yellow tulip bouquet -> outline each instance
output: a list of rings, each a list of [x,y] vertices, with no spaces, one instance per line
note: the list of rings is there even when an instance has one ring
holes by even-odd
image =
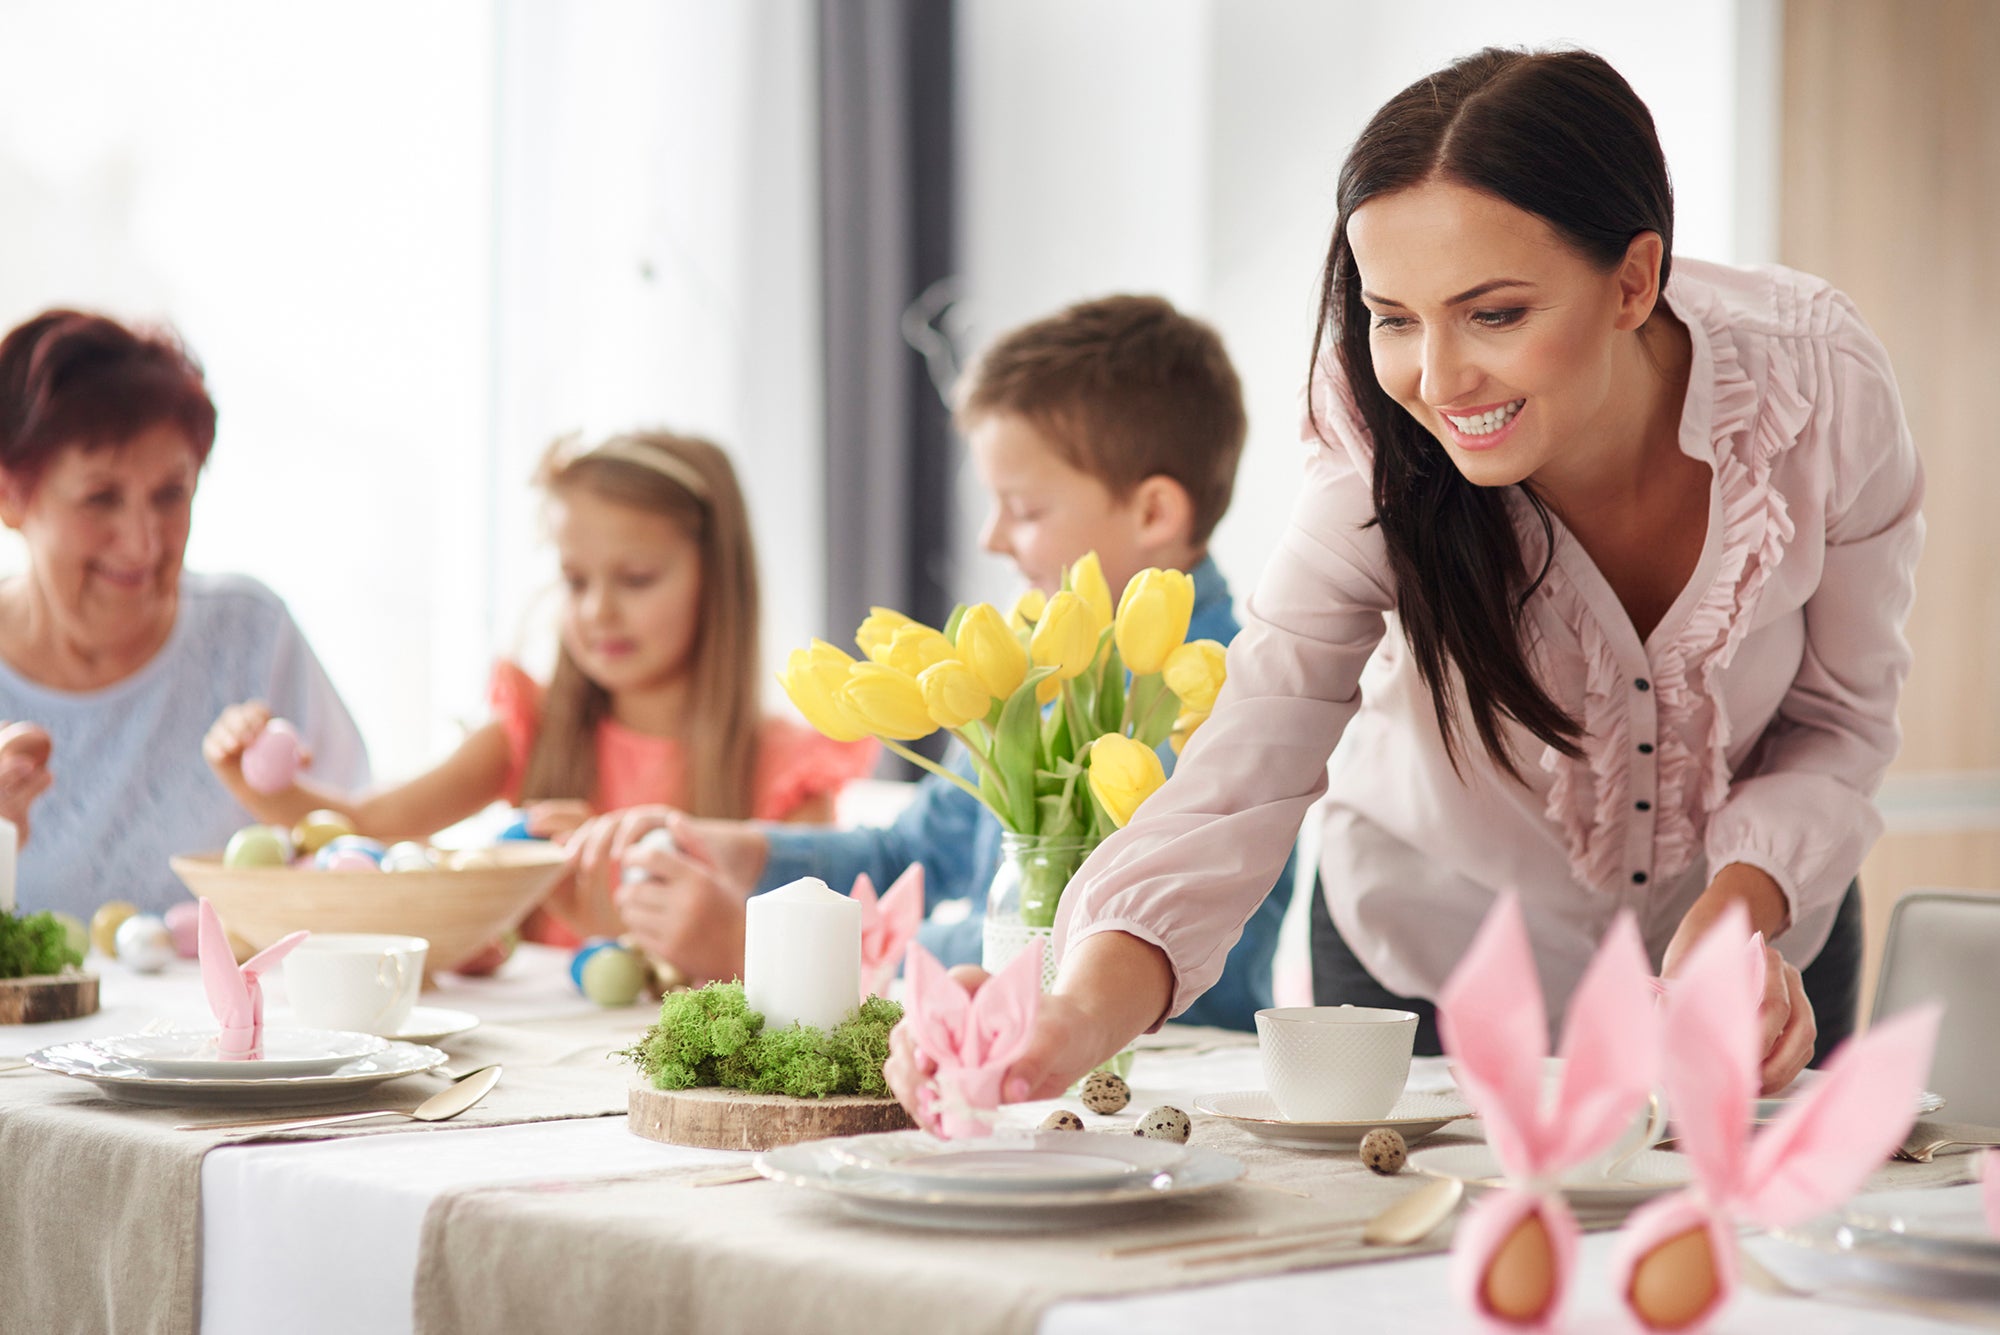
[[[1208,715],[1224,677],[1224,650],[1215,640],[1185,641],[1194,600],[1193,578],[1184,572],[1148,568],[1130,580],[1116,608],[1094,552],[1064,571],[1060,591],[1049,597],[1030,589],[1004,617],[992,604],[959,605],[941,631],[886,608],[874,608],[855,633],[862,661],[821,640],[791,653],[780,679],[792,701],[815,728],[838,741],[875,735],[900,756],[958,785],[989,808],[1008,832],[1092,846],[1125,823],[1165,778],[1156,747],[1171,739],[1175,752]],[[1023,886],[1021,919],[1028,926],[1052,926],[1060,893],[1080,855]],[[957,738],[972,757],[976,784],[903,746],[943,728]]]

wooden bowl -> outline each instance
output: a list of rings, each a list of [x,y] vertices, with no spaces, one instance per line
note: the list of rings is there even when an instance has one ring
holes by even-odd
[[[491,848],[444,854],[447,866],[426,872],[330,871],[284,867],[226,867],[216,853],[172,857],[171,868],[195,895],[211,899],[231,936],[258,950],[292,931],[397,933],[422,937],[430,942],[425,972],[451,969],[520,923],[564,874],[564,854],[558,846],[537,841],[502,842]]]

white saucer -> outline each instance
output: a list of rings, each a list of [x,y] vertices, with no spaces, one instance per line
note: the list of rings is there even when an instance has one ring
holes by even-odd
[[[1789,1103],[1804,1093],[1820,1075],[1819,1070],[1809,1069],[1801,1072],[1792,1084],[1778,1094],[1759,1098],[1755,1106],[1755,1120],[1761,1124],[1775,1119]],[[1933,1092],[1921,1091],[1917,1100],[1916,1112],[1920,1117],[1941,1110],[1945,1105],[1945,1098]]]
[[[1626,1210],[1693,1182],[1692,1162],[1680,1154],[1651,1148],[1636,1154],[1623,1167],[1619,1179],[1581,1177],[1564,1183],[1561,1190],[1573,1208],[1579,1211]],[[1410,1155],[1409,1166],[1429,1175],[1463,1178],[1474,1193],[1502,1185],[1502,1173],[1496,1156],[1488,1144],[1476,1143],[1433,1147]]]
[[[27,1060],[38,1068],[91,1081],[111,1096],[132,1102],[176,1106],[274,1106],[323,1102],[406,1075],[434,1069],[449,1060],[446,1054],[434,1048],[399,1042],[387,1042],[381,1051],[350,1061],[326,1074],[256,1079],[196,1079],[148,1074],[104,1052],[95,1041],[80,1040],[54,1045],[29,1054]]]
[[[976,1140],[942,1141],[920,1130],[832,1139],[825,1143],[830,1154],[846,1167],[874,1181],[920,1191],[1009,1192],[1066,1192],[1147,1184],[1158,1175],[1178,1169],[1188,1157],[1182,1145],[1125,1135],[1071,1131],[1004,1132]]]
[[[257,1056],[225,1058],[220,1051],[217,1031],[176,1031],[164,1033],[142,1033],[91,1040],[103,1054],[146,1075],[194,1080],[250,1081],[327,1074],[356,1059],[378,1053],[388,1046],[387,1039],[367,1034],[332,1030],[266,1027],[261,1037]]]
[[[1195,1111],[1232,1122],[1254,1136],[1283,1146],[1312,1150],[1355,1150],[1370,1129],[1395,1128],[1410,1145],[1453,1121],[1473,1115],[1471,1107],[1455,1094],[1426,1093],[1406,1090],[1386,1117],[1371,1120],[1315,1122],[1284,1119],[1271,1095],[1262,1089],[1211,1093],[1196,1099]]]
[[[1239,1160],[1199,1147],[1186,1147],[1184,1161],[1173,1171],[1144,1175],[1129,1185],[1068,1190],[992,1191],[958,1186],[923,1189],[884,1179],[870,1170],[856,1168],[829,1148],[830,1141],[814,1141],[784,1147],[758,1155],[754,1167],[768,1179],[830,1194],[846,1211],[864,1218],[910,1226],[980,1231],[1037,1231],[1089,1225],[1223,1187],[1242,1177],[1246,1170]]]
[[[442,1007],[416,1006],[412,1010],[407,1020],[391,1038],[408,1043],[432,1043],[475,1028],[481,1023],[478,1016],[470,1012]]]

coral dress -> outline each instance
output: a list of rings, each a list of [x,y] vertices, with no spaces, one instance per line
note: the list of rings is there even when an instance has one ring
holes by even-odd
[[[768,716],[761,724],[752,787],[752,819],[781,822],[812,800],[837,793],[847,782],[870,772],[880,745],[872,738],[850,743],[833,741],[800,722]],[[607,812],[649,803],[685,807],[688,793],[687,761],[681,744],[676,739],[648,736],[607,718],[597,725],[597,790],[590,800],[596,811]],[[503,660],[496,664],[488,692],[493,715],[505,731],[509,746],[509,769],[503,796],[517,803],[529,756],[540,727],[544,688],[517,665]],[[548,944],[574,946],[582,939],[572,928],[547,911],[537,913],[523,933]]]

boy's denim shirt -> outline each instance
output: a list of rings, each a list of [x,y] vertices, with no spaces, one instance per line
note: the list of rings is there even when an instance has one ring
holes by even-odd
[[[972,907],[964,919],[948,923],[926,920],[919,938],[946,966],[979,962],[986,891],[999,865],[1002,825],[980,802],[943,778],[929,774],[917,784],[916,797],[892,825],[843,831],[768,824],[769,858],[757,892],[813,875],[844,894],[863,871],[882,889],[913,861],[924,864],[927,914],[949,899],[969,899]],[[1292,896],[1296,851],[1230,951],[1220,980],[1177,1019],[1183,1022],[1252,1030],[1255,1011],[1272,1005],[1272,967],[1280,926]],[[1196,592],[1187,637],[1228,643],[1239,630],[1227,584],[1211,558],[1204,558],[1191,572]],[[955,748],[950,767],[972,779],[972,761],[962,748]],[[1161,745],[1160,757],[1170,773],[1175,759],[1170,747]]]

